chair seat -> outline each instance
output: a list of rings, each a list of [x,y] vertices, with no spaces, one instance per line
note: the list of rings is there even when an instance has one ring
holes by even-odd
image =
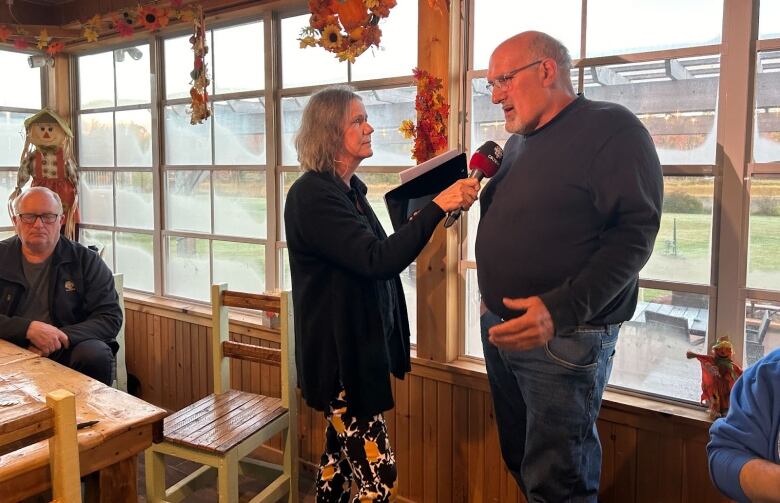
[[[287,409],[281,406],[281,399],[235,390],[231,390],[219,395],[212,394],[167,417],[164,421],[164,436],[166,441],[214,453],[224,454],[273,421],[287,413]]]

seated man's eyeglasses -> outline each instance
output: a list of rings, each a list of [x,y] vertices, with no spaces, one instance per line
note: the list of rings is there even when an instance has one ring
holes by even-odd
[[[515,69],[497,77],[492,81],[488,81],[486,87],[488,92],[493,92],[493,90],[501,90],[506,88],[514,77],[517,74],[521,71],[541,63],[543,60],[541,59]]]
[[[28,224],[34,224],[39,217],[41,221],[46,224],[51,224],[55,222],[60,218],[60,214],[50,213],[37,214],[31,213],[22,213],[16,215],[23,223]]]

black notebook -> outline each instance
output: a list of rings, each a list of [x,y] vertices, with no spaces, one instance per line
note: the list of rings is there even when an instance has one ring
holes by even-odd
[[[449,151],[419,165],[403,171],[400,175],[402,184],[384,195],[385,201],[393,227],[396,231],[413,217],[415,213],[429,203],[435,196],[458,180],[467,176],[467,169],[466,154],[455,151]]]

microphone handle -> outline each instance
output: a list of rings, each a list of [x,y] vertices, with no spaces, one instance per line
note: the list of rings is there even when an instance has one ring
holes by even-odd
[[[460,215],[463,209],[459,208],[453,211],[449,212],[448,211],[447,217],[444,224],[444,228],[448,228],[452,226],[457,220],[460,216]]]
[[[457,208],[457,209],[447,213],[447,217],[444,224],[444,228],[449,228],[457,221],[460,216],[462,212],[462,208]],[[481,170],[477,169],[472,169],[469,178],[474,178],[480,182],[484,178],[484,174]]]

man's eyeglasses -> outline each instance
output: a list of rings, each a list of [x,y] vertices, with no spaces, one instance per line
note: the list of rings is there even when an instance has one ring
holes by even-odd
[[[23,223],[28,224],[34,224],[39,217],[41,221],[46,224],[51,224],[55,222],[60,218],[60,214],[50,213],[39,214],[29,213],[24,213],[20,214],[17,214],[17,216]]]
[[[531,67],[535,65],[540,64],[543,60],[540,59],[519,68],[513,70],[497,77],[494,81],[488,81],[486,87],[488,91],[492,93],[494,89],[499,89],[497,90],[505,89],[509,84],[516,74],[523,70]]]

